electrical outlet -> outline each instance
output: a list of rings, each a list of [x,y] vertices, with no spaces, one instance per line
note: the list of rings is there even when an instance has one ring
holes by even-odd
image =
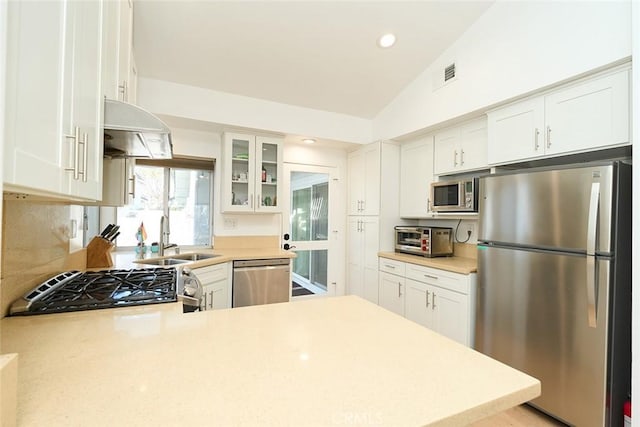
[[[468,228],[469,231],[473,234],[475,230],[475,222],[470,222]]]
[[[237,225],[237,219],[235,218],[225,218],[224,221],[224,228],[227,229],[236,229]]]
[[[468,236],[469,234],[469,236],[473,234],[475,230],[475,222],[470,221],[465,224],[465,229]]]

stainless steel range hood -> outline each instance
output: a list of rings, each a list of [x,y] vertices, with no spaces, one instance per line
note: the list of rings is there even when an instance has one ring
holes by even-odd
[[[104,155],[114,157],[161,158],[172,158],[172,146],[170,130],[165,123],[149,112],[134,105],[119,101],[105,99],[104,120]]]

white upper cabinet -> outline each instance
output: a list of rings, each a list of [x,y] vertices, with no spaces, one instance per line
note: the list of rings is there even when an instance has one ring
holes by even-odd
[[[372,143],[354,152],[349,154],[348,160],[349,192],[349,215],[378,215],[380,208],[380,199],[381,185],[380,174],[381,150],[380,143]]]
[[[223,212],[270,213],[280,212],[282,168],[282,139],[247,135],[226,133],[224,137],[223,146],[223,171],[222,175],[223,201]]]
[[[433,160],[433,136],[429,135],[421,138],[418,140],[402,144],[400,150],[400,216],[404,218],[417,218],[426,216],[429,212],[430,186],[434,179]]]
[[[488,160],[490,164],[504,163],[515,160],[533,158],[544,155],[545,150],[544,133],[544,97],[537,97],[488,113],[488,136],[489,140],[488,151]]]
[[[488,113],[488,132],[489,136],[488,157],[489,164],[496,165],[544,157],[575,153],[614,146],[628,144],[630,140],[629,102],[629,73],[628,68],[593,77],[527,100],[517,102]]]
[[[7,88],[4,171],[5,190],[75,199],[100,200],[102,190],[102,155],[103,151],[101,70],[103,2],[52,1],[48,2],[9,2],[8,7],[7,50]]]
[[[551,155],[572,152],[613,145],[624,144],[630,142],[629,101],[630,97],[629,84],[629,71],[625,70],[615,74],[604,76],[573,86],[553,92],[545,97],[546,137],[546,154]]]
[[[455,174],[475,170],[487,168],[487,124],[486,117],[483,117],[445,129],[435,134],[434,141],[434,171],[435,175],[440,175]]]
[[[132,82],[134,66],[132,60],[132,37],[133,7],[132,0],[112,0],[104,2],[104,14],[103,63],[102,67],[103,79],[103,93],[108,98],[131,103],[135,103],[135,83]]]

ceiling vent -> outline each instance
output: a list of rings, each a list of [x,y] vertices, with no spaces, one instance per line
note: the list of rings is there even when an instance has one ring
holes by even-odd
[[[444,82],[446,82],[452,79],[456,76],[456,68],[455,63],[453,63],[445,68],[444,73]]]

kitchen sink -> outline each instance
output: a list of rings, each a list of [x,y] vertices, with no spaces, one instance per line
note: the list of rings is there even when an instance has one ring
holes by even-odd
[[[170,258],[165,258],[163,259],[152,259],[141,261],[137,261],[137,263],[150,265],[167,266],[171,265],[182,264],[190,262],[189,260],[178,259]]]
[[[169,259],[181,260],[192,261],[196,261],[209,259],[221,256],[221,255],[210,254],[202,253],[187,253],[183,254],[178,254],[174,255]]]
[[[221,256],[221,255],[208,254],[204,253],[186,253],[184,254],[176,254],[170,257],[166,258],[159,258],[136,261],[137,263],[142,264],[164,266],[183,264],[192,262],[197,261],[209,259]]]

